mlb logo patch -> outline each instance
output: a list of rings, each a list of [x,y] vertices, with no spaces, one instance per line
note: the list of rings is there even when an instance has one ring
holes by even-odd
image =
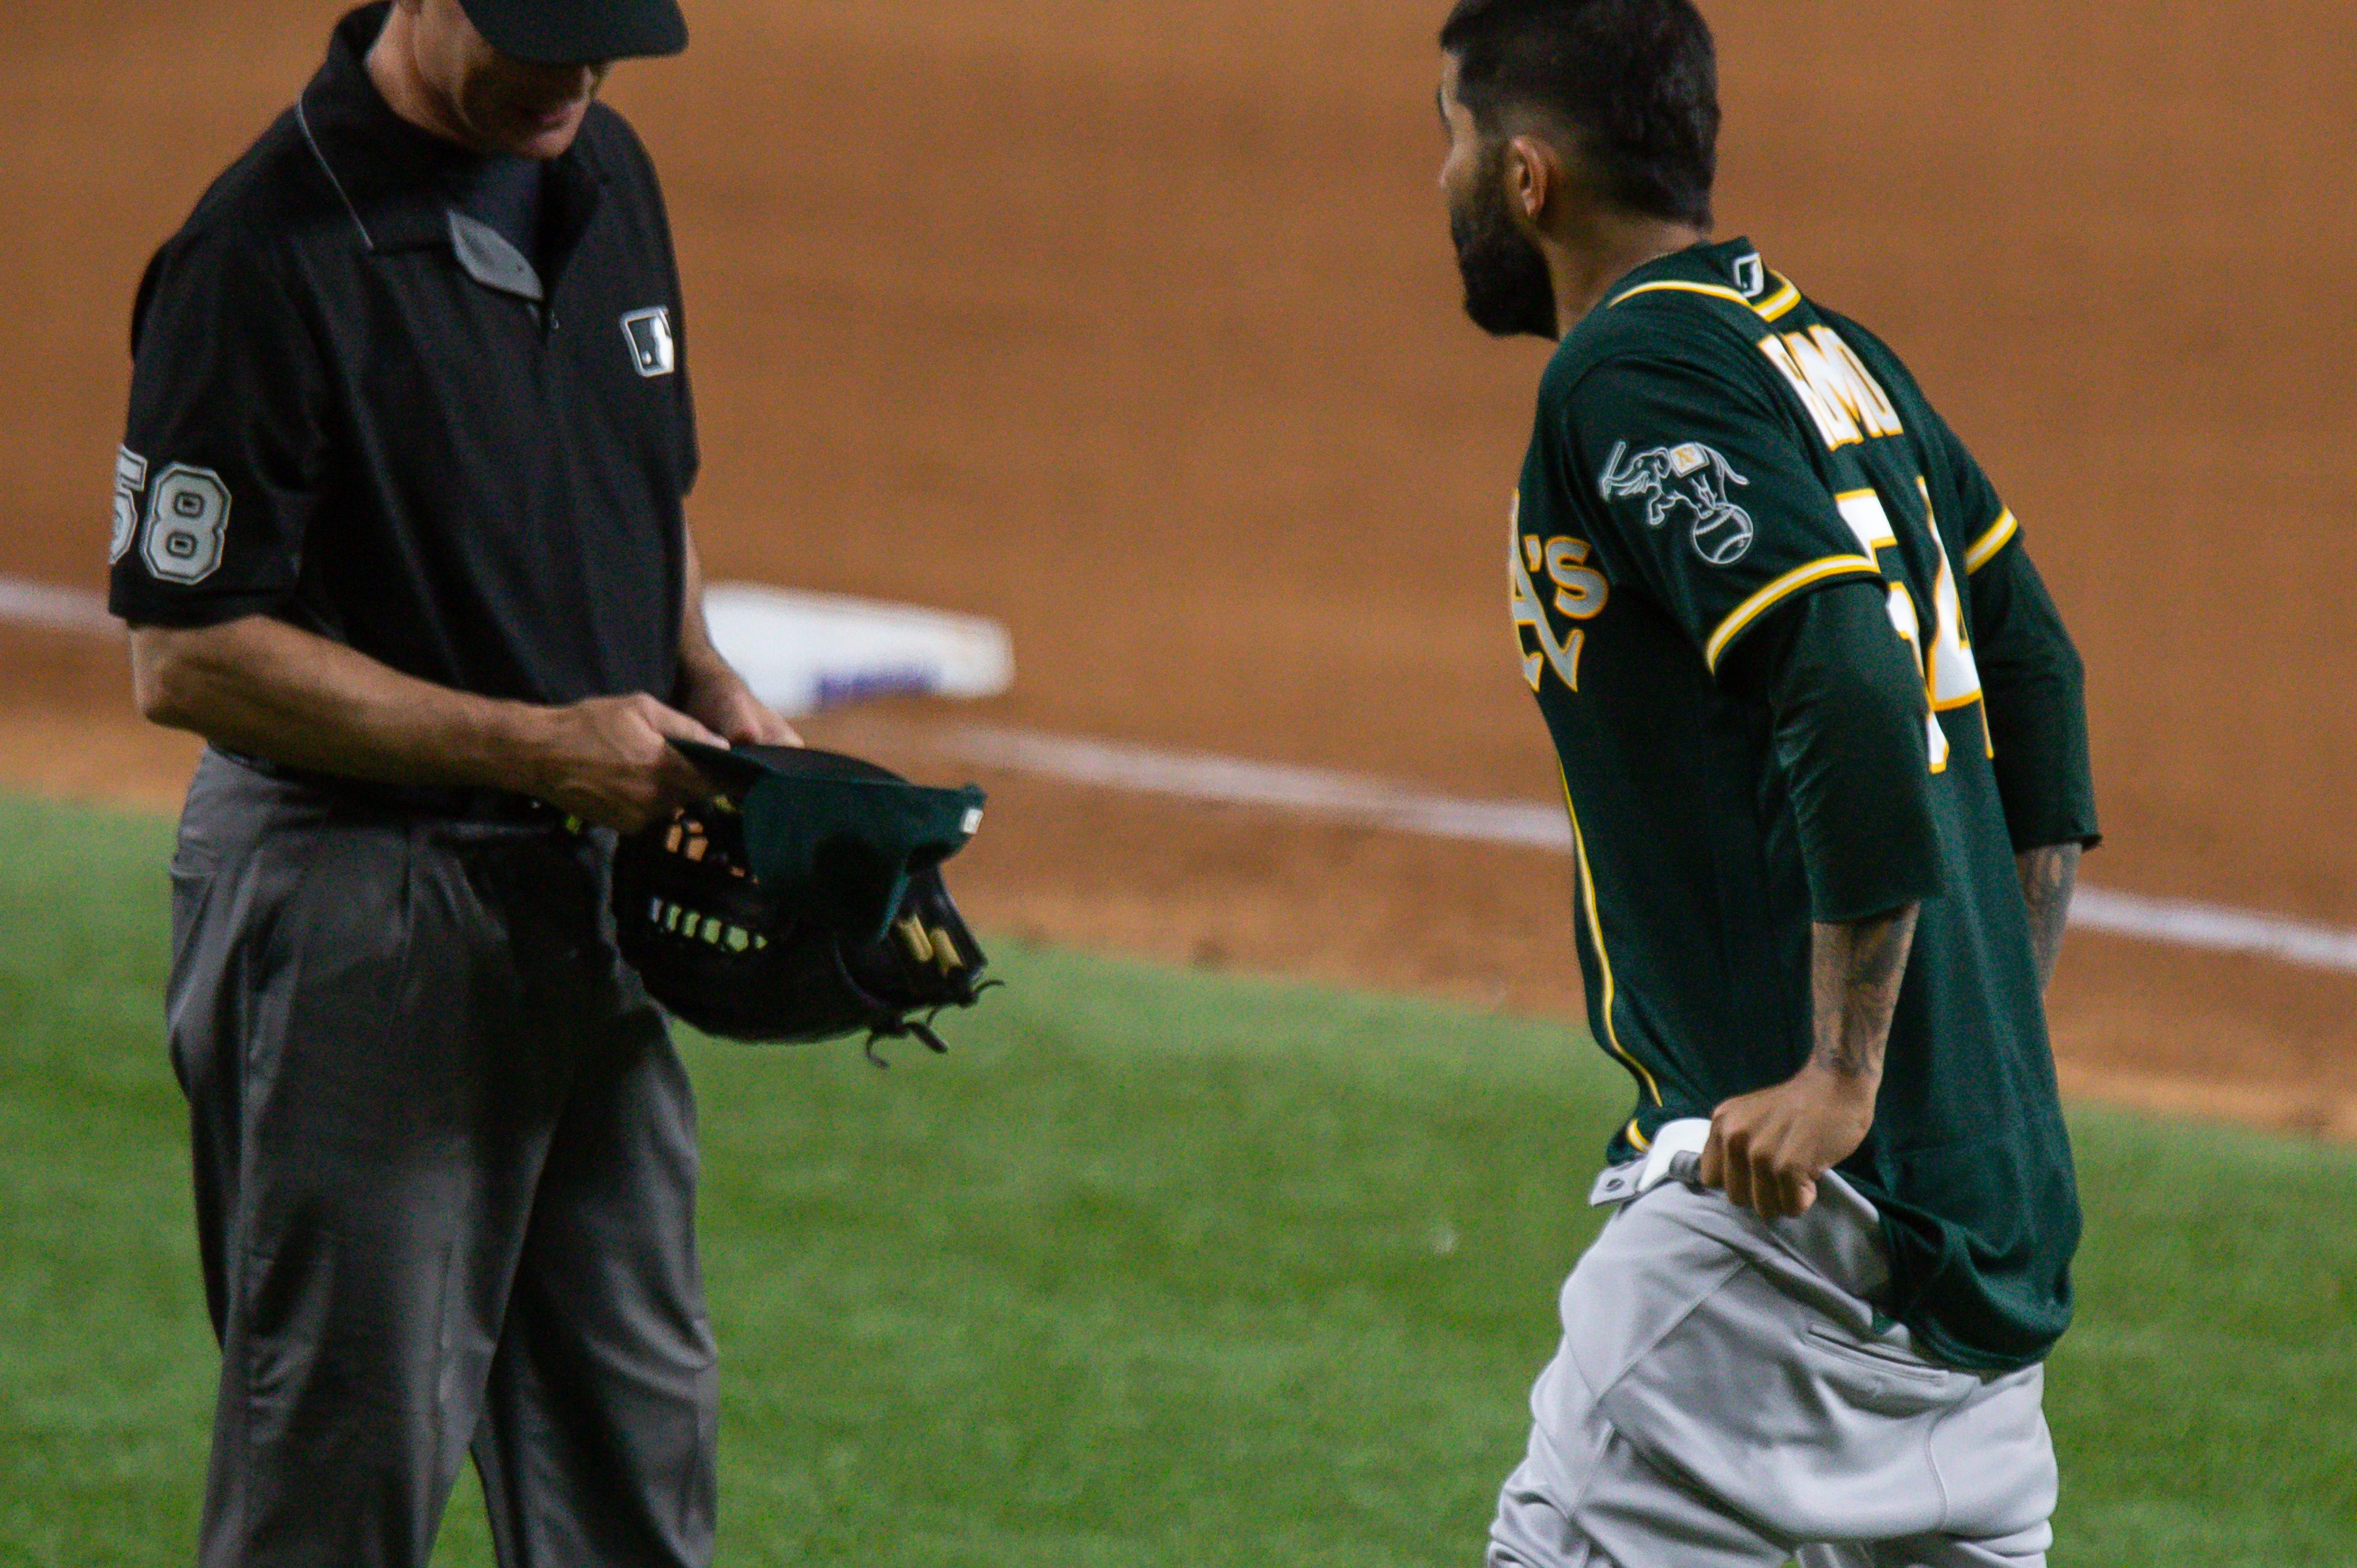
[[[631,351],[634,367],[641,377],[655,377],[672,373],[675,368],[675,346],[667,307],[660,306],[624,314],[620,323]]]

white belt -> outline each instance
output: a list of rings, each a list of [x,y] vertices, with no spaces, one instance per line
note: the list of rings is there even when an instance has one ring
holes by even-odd
[[[1641,1158],[1606,1168],[1594,1182],[1587,1200],[1592,1208],[1617,1205],[1641,1195],[1665,1180],[1674,1180],[1690,1187],[1700,1187],[1699,1157],[1709,1138],[1711,1122],[1703,1118],[1688,1118],[1668,1122],[1658,1130],[1646,1154]]]

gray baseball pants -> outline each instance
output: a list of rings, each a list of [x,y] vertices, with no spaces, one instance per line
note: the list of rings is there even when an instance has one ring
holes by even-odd
[[[1990,1377],[1936,1365],[1916,1353],[1903,1326],[1878,1332],[1870,1301],[1888,1278],[1872,1208],[1834,1176],[1826,1197],[1802,1219],[1766,1223],[1711,1192],[1668,1181],[1620,1208],[1561,1292],[1562,1347],[1535,1386],[1529,1454],[1503,1487],[1487,1560],[1490,1568],[1777,1568],[1796,1557],[1803,1568],[2043,1568],[2057,1491],[2056,1464],[2041,1410],[2042,1368]]]
[[[696,1152],[691,1089],[659,1015],[615,953],[606,916],[606,846],[549,821],[476,822],[363,805],[208,752],[189,793],[173,869],[174,956],[167,1001],[172,1058],[190,1108],[198,1218],[207,1297],[222,1357],[199,1551],[202,1568],[423,1568],[464,1456],[472,1448],[502,1564],[670,1568],[710,1563],[715,1513],[716,1369],[692,1231]]]

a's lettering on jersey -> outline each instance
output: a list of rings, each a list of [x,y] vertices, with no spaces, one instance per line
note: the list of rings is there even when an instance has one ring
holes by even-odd
[[[1609,597],[1609,584],[1600,573],[1586,565],[1592,550],[1587,542],[1572,536],[1559,536],[1545,541],[1541,554],[1549,579],[1556,588],[1551,602],[1557,612],[1573,620],[1587,620],[1601,613]],[[1528,554],[1536,536],[1524,536],[1525,551]]]
[[[1793,389],[1831,449],[1860,442],[1867,438],[1901,435],[1904,431],[1892,402],[1853,349],[1830,328],[1821,325],[1803,332],[1770,334],[1757,344]]]
[[[1549,605],[1566,619],[1584,622],[1600,614],[1609,598],[1609,584],[1600,572],[1587,564],[1592,550],[1587,542],[1568,535],[1544,539],[1520,531],[1520,497],[1517,493],[1510,516],[1510,593],[1512,616],[1524,677],[1534,693],[1540,691],[1545,671],[1551,667],[1567,689],[1577,692],[1579,663],[1587,632],[1576,625],[1559,638],[1546,613]],[[1542,573],[1554,590],[1551,598],[1543,599],[1535,575]]]
[[[1598,480],[1599,493],[1606,501],[1639,498],[1646,501],[1645,522],[1650,528],[1663,528],[1674,516],[1685,519],[1691,546],[1707,564],[1730,565],[1748,553],[1757,533],[1750,515],[1730,499],[1730,487],[1747,487],[1750,481],[1732,469],[1725,457],[1712,447],[1692,442],[1656,447],[1629,456],[1629,443],[1617,443]]]

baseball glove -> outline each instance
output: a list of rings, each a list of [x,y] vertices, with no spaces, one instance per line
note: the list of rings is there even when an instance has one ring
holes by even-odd
[[[723,789],[713,800],[619,843],[615,859],[613,903],[619,948],[659,1004],[707,1034],[748,1042],[815,1042],[866,1031],[868,1058],[884,1067],[878,1041],[912,1036],[938,1054],[947,1048],[932,1023],[942,1009],[969,1007],[996,983],[985,978],[986,956],[956,908],[939,867],[969,839],[981,816],[981,791],[923,789],[871,763],[802,748],[739,748],[732,753],[683,746]]]

